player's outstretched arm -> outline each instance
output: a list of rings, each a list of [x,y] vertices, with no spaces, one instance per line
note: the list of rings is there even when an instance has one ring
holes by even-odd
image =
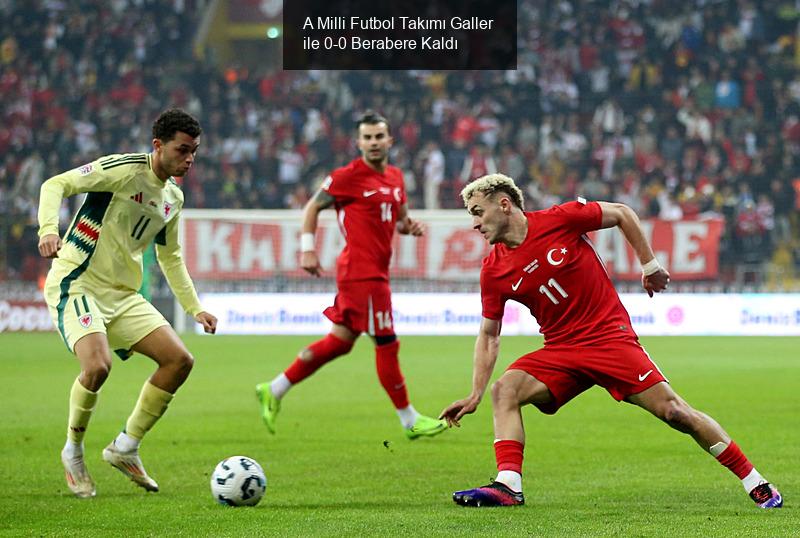
[[[402,204],[400,207],[396,226],[397,226],[398,233],[406,235],[421,236],[425,234],[425,228],[424,224],[409,217],[407,204]]]
[[[642,285],[651,298],[654,293],[663,291],[667,289],[670,278],[668,271],[659,264],[649,242],[645,236],[639,219],[635,212],[625,204],[605,202],[599,202],[602,210],[602,228],[619,227],[624,236],[639,258],[643,270]]]
[[[207,333],[209,328],[216,329],[216,318],[205,312],[200,303],[196,290],[183,260],[181,249],[178,240],[178,231],[179,215],[175,215],[165,226],[165,230],[156,237],[156,257],[159,264],[170,288],[185,312],[192,316],[195,320],[204,325]],[[205,319],[209,324],[208,326],[200,319]],[[200,317],[204,312],[205,316]]]
[[[455,401],[442,411],[439,418],[446,420],[449,426],[460,426],[459,420],[465,415],[473,413],[477,408],[484,394],[494,368],[499,351],[501,322],[483,317],[475,345],[473,365],[473,385],[471,394],[465,398]]]
[[[322,269],[315,248],[315,235],[318,225],[318,216],[320,212],[326,208],[331,206],[335,201],[334,197],[324,190],[320,188],[311,199],[306,204],[303,211],[303,218],[301,238],[301,259],[300,264],[303,270],[317,277],[321,277]]]

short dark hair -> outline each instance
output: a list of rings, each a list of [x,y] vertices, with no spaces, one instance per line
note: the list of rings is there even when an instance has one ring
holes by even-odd
[[[391,130],[390,125],[388,121],[385,117],[378,113],[370,110],[368,110],[357,120],[356,124],[356,128],[358,128],[363,124],[372,125],[376,125],[380,123],[384,123],[387,127],[387,131],[390,132]]]
[[[171,108],[162,112],[154,122],[152,129],[153,138],[159,139],[163,142],[168,142],[174,138],[177,132],[183,132],[196,139],[202,132],[199,122],[194,117],[183,110],[178,108]]]

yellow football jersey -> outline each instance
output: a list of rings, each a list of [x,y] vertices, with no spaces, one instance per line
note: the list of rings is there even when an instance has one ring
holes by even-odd
[[[58,214],[62,199],[80,193],[89,193],[63,237],[63,245],[53,263],[52,270],[64,275],[62,290],[77,278],[102,288],[128,289],[135,293],[141,286],[143,250],[155,240],[157,258],[169,284],[185,311],[193,316],[202,311],[197,295],[182,258],[178,237],[178,221],[184,200],[183,193],[171,177],[164,182],[153,173],[150,153],[108,155],[88,164],[52,177],[42,185],[39,209],[39,236],[58,233]]]

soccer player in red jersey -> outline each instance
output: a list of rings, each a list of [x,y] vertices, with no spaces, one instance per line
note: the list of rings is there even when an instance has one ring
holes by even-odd
[[[311,375],[326,363],[349,352],[360,334],[366,332],[375,341],[377,376],[395,407],[408,439],[437,435],[446,429],[446,422],[419,414],[410,403],[398,359],[399,344],[393,326],[389,268],[392,251],[391,242],[395,231],[420,237],[424,232],[423,224],[409,217],[404,182],[401,170],[388,164],[388,154],[392,141],[387,120],[376,113],[366,113],[357,123],[358,134],[357,143],[362,156],[343,167],[333,171],[304,209],[301,243],[301,266],[307,273],[320,277],[322,269],[313,243],[319,215],[323,209],[334,206],[346,245],[337,260],[337,294],[333,305],[323,312],[334,323],[331,332],[322,339],[301,350],[292,364],[272,381],[259,384],[256,389],[262,408],[262,417],[269,431],[275,434],[275,424],[282,398],[290,388]]]
[[[783,502],[778,490],[761,476],[730,437],[713,418],[689,406],[673,389],[639,342],[629,318],[598,255],[585,234],[603,228],[618,227],[639,258],[643,268],[642,285],[649,295],[666,290],[670,276],[656,259],[635,212],[623,204],[577,200],[541,211],[525,212],[522,194],[510,177],[493,173],[466,185],[461,194],[475,227],[494,248],[484,260],[480,278],[483,318],[475,346],[472,394],[447,406],[439,416],[456,427],[463,416],[474,412],[482,399],[498,356],[504,303],[511,299],[527,306],[540,325],[545,347],[516,359],[492,386],[497,477],[490,485],[453,493],[454,502],[467,506],[504,506],[524,504],[521,475],[525,437],[521,415],[521,406],[531,404],[551,415],[573,398],[594,385],[602,386],[617,400],[638,405],[677,430],[687,434],[739,478],[747,492],[760,508],[780,508]]]

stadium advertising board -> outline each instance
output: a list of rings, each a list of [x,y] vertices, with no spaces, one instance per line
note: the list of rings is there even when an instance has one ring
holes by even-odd
[[[664,294],[651,298],[643,293],[621,294],[622,301],[631,316],[633,326],[639,335],[721,335],[800,336],[800,305],[797,294]],[[219,334],[325,334],[330,328],[330,322],[321,313],[324,307],[333,304],[334,294],[206,294],[201,297],[202,305],[219,316]],[[480,299],[477,294],[423,294],[397,293],[393,296],[394,325],[399,335],[476,335],[481,318]],[[508,301],[503,320],[503,335],[538,335],[538,325],[523,305]],[[196,325],[197,332],[202,334],[202,329]]]
[[[0,333],[7,332],[18,332],[51,331],[55,329],[46,305],[43,301],[30,301],[4,300],[0,299]]]
[[[252,212],[239,218],[228,213],[219,213],[187,210],[183,225],[184,254],[190,274],[197,280],[260,279],[281,275],[300,277],[306,276],[299,268],[299,249],[300,217],[298,212]],[[472,229],[468,218],[462,211],[420,212],[414,214],[427,225],[427,234],[420,238],[395,235],[392,276],[440,280],[477,281],[482,260],[489,250],[482,236]],[[718,219],[680,221],[643,221],[643,227],[660,262],[669,269],[673,280],[714,279],[718,273],[719,242],[723,223]],[[639,262],[619,231],[614,228],[593,232],[590,236],[609,273],[621,280],[637,280],[641,277]],[[318,255],[323,268],[335,268],[335,260],[343,245],[341,234],[330,211],[321,221],[316,235]]]

